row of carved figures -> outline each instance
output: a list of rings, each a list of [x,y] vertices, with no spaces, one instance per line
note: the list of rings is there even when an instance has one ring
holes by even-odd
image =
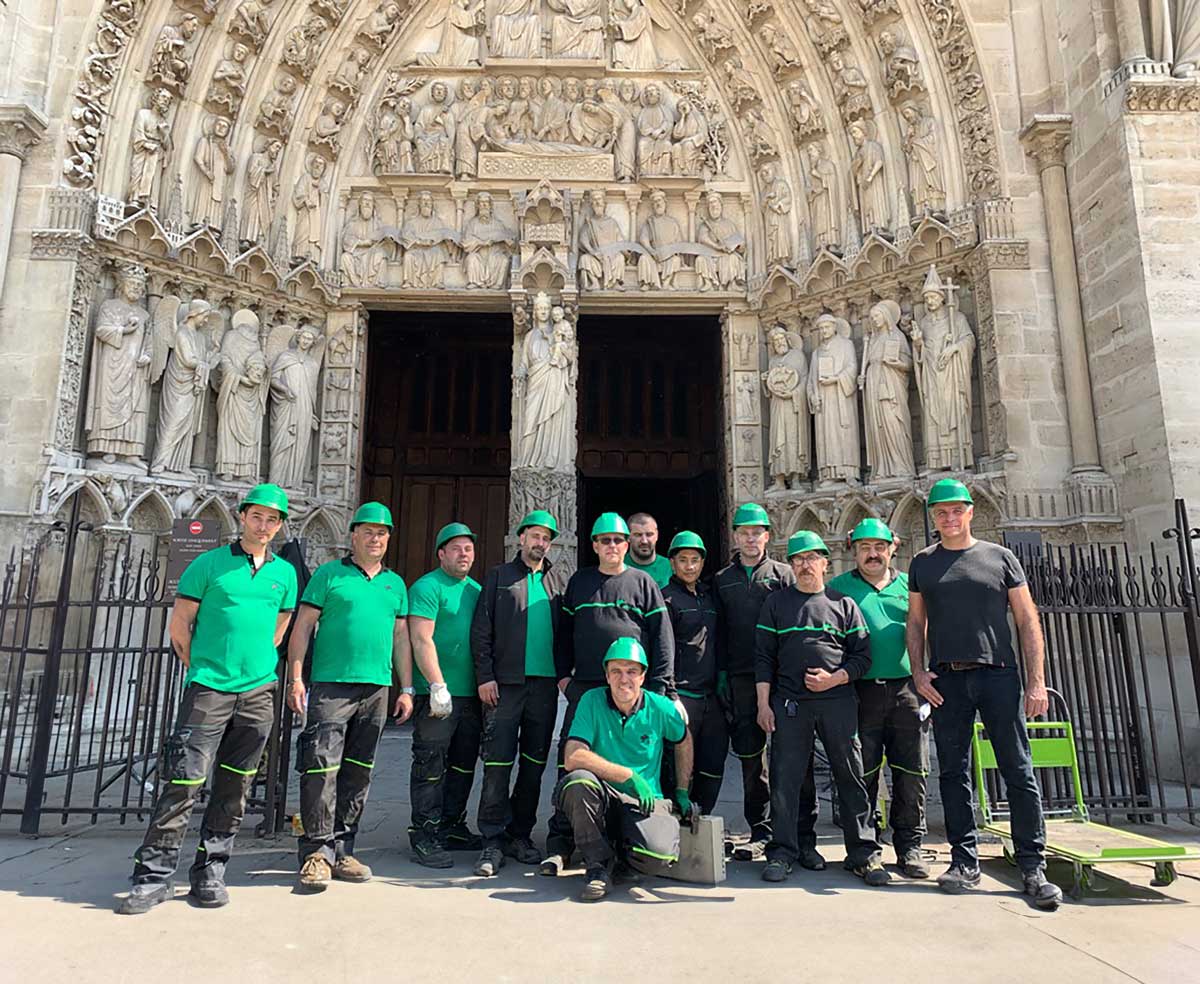
[[[310,453],[317,426],[317,393],[325,345],[324,333],[310,325],[278,325],[262,333],[258,316],[247,308],[235,311],[226,332],[223,316],[202,298],[184,302],[169,293],[157,302],[153,316],[143,303],[147,274],[137,265],[118,267],[116,295],[100,304],[96,320],[88,386],[85,428],[87,456],[149,469],[152,474],[191,475],[196,442],[206,431],[210,387],[215,396],[216,446],[211,470],[221,479],[253,482],[260,479],[264,418],[270,419],[269,478],[287,488],[300,488],[310,481]],[[152,441],[149,426],[153,386],[161,381],[157,418]]]

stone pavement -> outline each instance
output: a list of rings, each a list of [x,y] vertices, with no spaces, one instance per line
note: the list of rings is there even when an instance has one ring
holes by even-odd
[[[494,880],[471,877],[472,855],[460,854],[457,868],[435,873],[411,863],[407,850],[408,728],[386,734],[358,855],[373,867],[376,879],[365,885],[334,884],[321,896],[294,892],[294,839],[244,840],[229,869],[231,904],[222,910],[195,909],[185,900],[186,872],[176,899],[139,918],[113,915],[114,894],[123,891],[141,824],[57,827],[49,817],[41,839],[22,838],[8,817],[0,834],[0,981],[96,982],[214,980],[356,982],[411,980],[514,982],[591,982],[633,977],[664,982],[731,981],[742,983],[956,980],[977,984],[1035,978],[1047,982],[1200,982],[1200,865],[1183,866],[1177,883],[1161,890],[1150,887],[1151,869],[1132,865],[1105,869],[1091,897],[1047,915],[1031,908],[1017,892],[1017,879],[994,845],[988,845],[982,889],[966,897],[947,897],[931,883],[896,880],[886,889],[871,889],[840,869],[841,845],[824,803],[820,845],[831,866],[820,874],[799,871],[780,887],[760,882],[758,864],[731,864],[728,881],[713,889],[650,879],[592,907],[574,902],[579,878],[546,879],[511,861]],[[720,812],[732,819],[741,790],[728,774]],[[947,862],[946,845],[935,834],[936,872]],[[1069,869],[1054,867],[1050,875],[1066,887]]]

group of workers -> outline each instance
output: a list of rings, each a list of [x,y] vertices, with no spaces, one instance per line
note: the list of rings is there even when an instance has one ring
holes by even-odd
[[[199,789],[212,776],[188,893],[201,907],[226,905],[225,869],[272,724],[279,647],[288,632],[287,703],[304,721],[295,758],[300,781],[299,887],[308,892],[372,877],[353,852],[386,717],[412,722],[410,842],[414,861],[432,868],[452,868],[456,851],[476,852],[475,875],[492,877],[510,858],[554,877],[582,859],[582,901],[601,900],[619,878],[667,872],[680,856],[680,820],[714,811],[729,749],[741,763],[748,842],[735,848],[735,860],[764,860],[762,879],[783,882],[795,866],[821,871],[827,864],[817,849],[814,744],[820,738],[835,788],[848,869],[874,887],[888,884],[876,800],[883,762],[892,772],[891,826],[898,870],[908,878],[929,878],[923,839],[930,725],[934,733],[951,861],[937,885],[954,894],[980,884],[968,754],[977,713],[988,730],[1011,803],[1013,845],[1025,892],[1038,908],[1056,909],[1062,892],[1044,877],[1045,826],[1023,721],[1047,711],[1040,624],[1019,561],[1007,548],[971,536],[972,500],[963,483],[945,478],[931,488],[927,507],[939,541],[914,557],[907,575],[893,568],[897,538],[882,520],[866,518],[847,534],[856,566],[827,582],[830,552],[821,535],[802,529],[787,539],[787,564],[768,557],[771,523],[764,507],[751,503],[736,508],[731,561],[706,579],[707,546],[695,532],[678,532],[662,558],[652,516],[602,513],[590,531],[596,563],[565,577],[548,556],[559,527],[549,511],[532,511],[516,527],[516,555],[473,580],[476,534],[460,521],[441,528],[434,542],[438,565],[409,587],[383,563],[394,524],[387,506],[366,502],[352,516],[350,554],[317,567],[299,599],[296,572],[269,547],[288,515],[287,494],[272,484],[252,488],[240,506],[241,538],[195,558],[180,580],[169,629],[175,653],[188,669],[177,724],[163,746],[161,788],[120,913],[142,913],[170,897],[186,826]],[[557,749],[558,775],[545,853],[531,840],[562,694],[566,703]],[[479,761],[483,772],[476,834],[467,824],[467,805]],[[1023,681],[1009,625],[1010,611],[1021,641]]]

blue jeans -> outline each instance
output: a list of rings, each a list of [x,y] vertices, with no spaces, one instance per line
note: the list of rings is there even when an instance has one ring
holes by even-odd
[[[947,666],[933,667],[938,676],[933,682],[945,701],[933,714],[933,727],[939,766],[939,785],[952,861],[972,867],[978,866],[977,843],[970,764],[971,739],[977,710],[987,730],[1006,789],[1010,812],[1012,839],[1017,864],[1024,873],[1044,867],[1045,827],[1039,788],[1034,774],[1024,716],[1022,685],[1016,668],[988,667],[964,671],[951,671]]]

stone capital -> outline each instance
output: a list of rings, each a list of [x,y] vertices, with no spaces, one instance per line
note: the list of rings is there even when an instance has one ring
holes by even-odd
[[[1072,123],[1072,116],[1068,114],[1036,114],[1021,130],[1019,136],[1027,154],[1036,163],[1039,173],[1050,167],[1065,167],[1066,161],[1065,151],[1071,139]]]
[[[48,125],[46,118],[40,112],[25,104],[0,104],[0,155],[12,155],[23,161],[31,148],[40,141]]]

